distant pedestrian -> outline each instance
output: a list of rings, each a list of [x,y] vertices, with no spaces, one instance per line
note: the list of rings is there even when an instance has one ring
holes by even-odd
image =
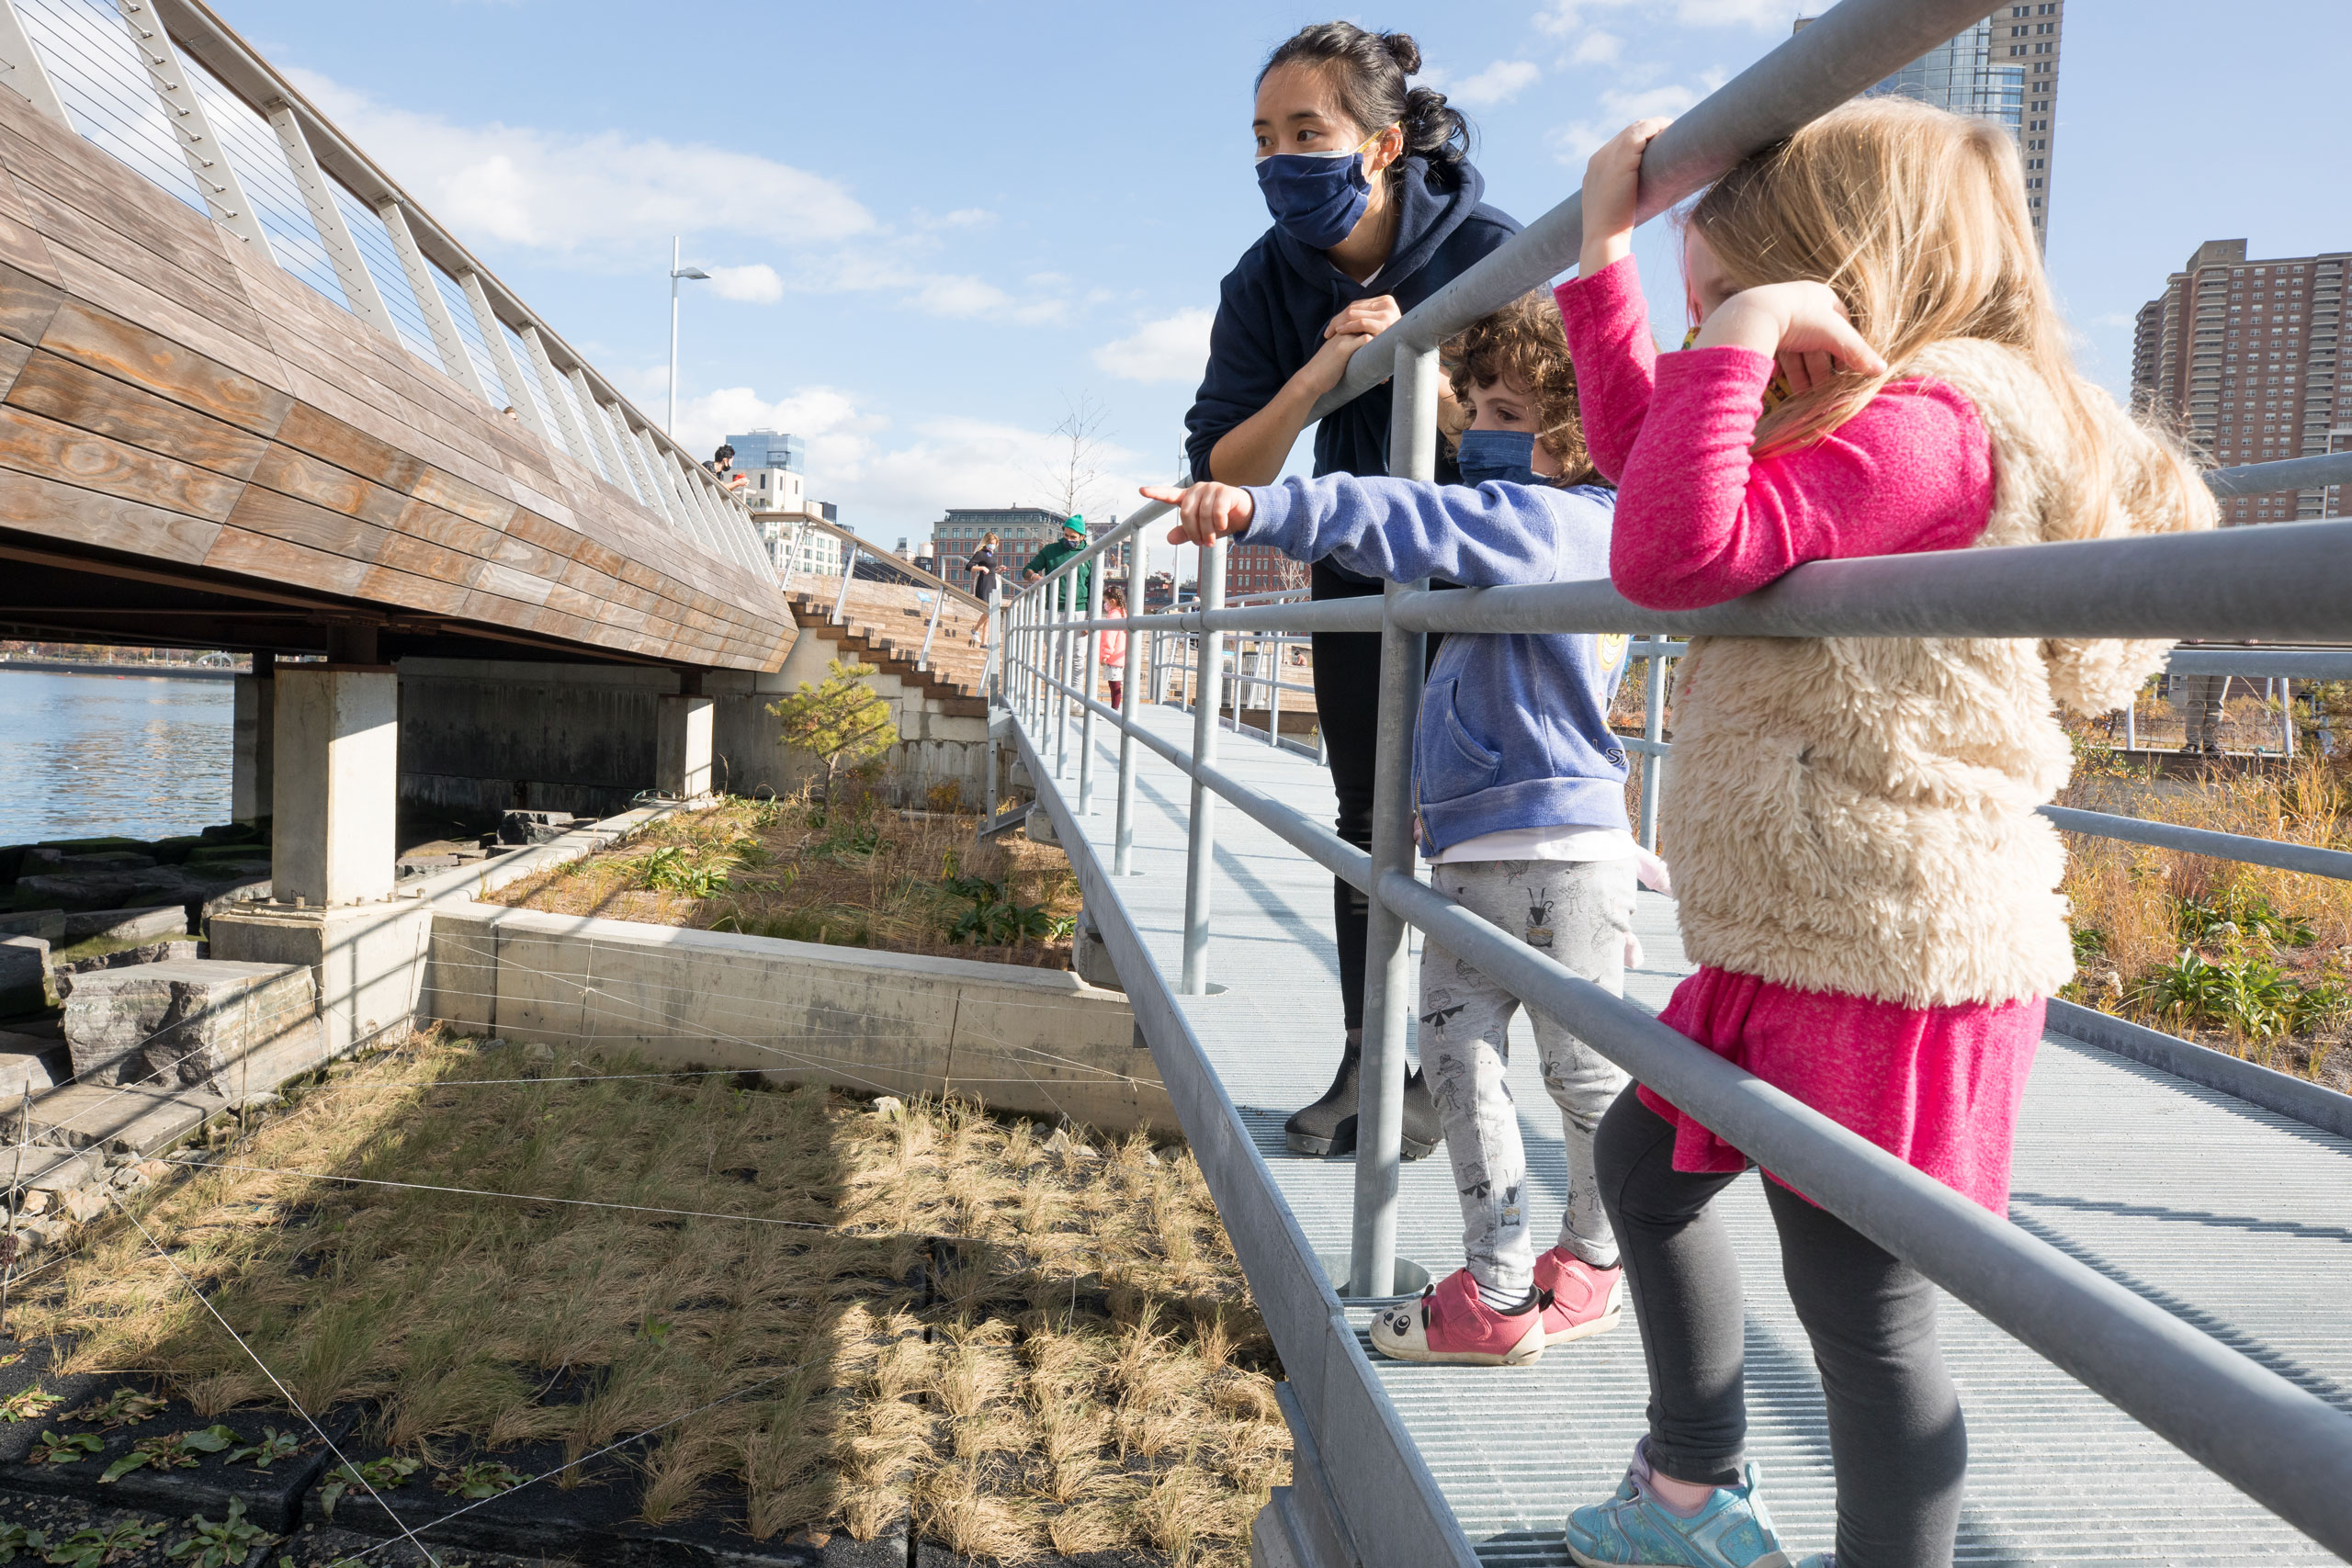
[[[1109,689],[1110,706],[1121,709],[1129,635],[1125,631],[1104,629],[1098,634],[1099,663]],[[1103,597],[1103,617],[1125,618],[1127,613],[1125,592],[1122,586],[1106,585]]]
[[[2221,723],[2224,715],[2229,676],[2190,674],[2179,677],[2179,701],[2187,728],[2182,750],[2186,753],[2215,755],[2222,754]]]
[[[1086,548],[1089,540],[1084,516],[1073,513],[1064,520],[1060,536],[1043,547],[1023,569],[1023,581],[1045,575]],[[1064,589],[1055,596],[1055,607],[1082,608],[1087,603],[1090,566],[1080,566],[1063,580]]]
[[[730,445],[723,444],[715,450],[713,460],[706,465],[725,488],[730,491],[743,489],[748,483],[749,475],[735,470],[736,451]]]
[[[1001,569],[999,556],[1000,536],[993,530],[983,535],[978,546],[967,559],[966,565],[972,577],[971,592],[986,605],[991,604],[999,590]],[[975,647],[986,646],[989,639],[989,617],[984,612],[977,621],[967,639]]]

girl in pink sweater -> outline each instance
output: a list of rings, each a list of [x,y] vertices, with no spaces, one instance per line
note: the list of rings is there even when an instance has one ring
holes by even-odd
[[[2031,234],[2015,147],[1998,127],[1887,97],[1849,105],[1732,170],[1689,213],[1684,260],[1694,346],[1662,357],[1653,345],[1629,248],[1641,154],[1665,121],[1636,123],[1594,155],[1586,175],[1579,276],[1558,290],[1595,464],[1619,483],[1611,575],[1624,595],[1659,610],[1700,607],[1743,595],[1812,560],[2211,526],[2213,503],[2179,455],[2132,423],[2074,369]],[[2006,1212],[2012,1137],[2048,995],[2071,976],[2060,839],[2033,811],[2065,782],[2071,753],[2052,701],[2092,714],[2119,706],[2162,661],[2163,644],[2012,639],[1796,639],[1695,638],[1677,677],[1675,753],[1661,809],[1687,950],[1700,966],[1660,1015],[1670,1025],[1999,1214]],[[1710,1203],[1747,1158],[1647,1089],[1635,1088],[1603,1120],[1596,1152],[1603,1195],[1623,1247],[1650,1373],[1649,1431],[1615,1495],[1570,1516],[1566,1543],[1577,1562],[1787,1568],[1743,1450],[1742,1302],[1730,1245]],[[1823,1375],[1838,1503],[1835,1568],[1932,1568],[1951,1562],[1966,1461],[1965,1427],[1938,1347],[1932,1283],[1823,1209],[1768,1180],[1787,1284]]]

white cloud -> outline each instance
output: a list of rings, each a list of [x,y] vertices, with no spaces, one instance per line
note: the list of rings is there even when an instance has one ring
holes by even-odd
[[[1828,0],[1673,0],[1669,15],[1673,21],[1686,26],[1713,27],[1743,25],[1761,29],[1786,29],[1809,6],[1823,6]],[[1589,13],[1624,9],[1641,0],[1548,0],[1533,19],[1539,30],[1557,36],[1570,36],[1586,26]],[[1665,10],[1666,6],[1651,6],[1647,9]]]
[[[1540,67],[1528,61],[1497,61],[1475,74],[1446,89],[1451,99],[1472,108],[1486,108],[1508,103],[1540,77]]]
[[[583,134],[498,123],[468,124],[386,104],[316,73],[296,71],[296,84],[461,240],[520,246],[595,269],[642,268],[663,236],[681,233],[723,254],[730,238],[785,252],[787,265],[706,265],[721,298],[771,304],[786,293],[888,292],[919,311],[949,318],[1002,318],[1028,323],[1058,319],[1072,307],[1070,287],[1032,287],[1018,297],[978,276],[939,273],[925,264],[944,231],[975,231],[997,221],[985,209],[965,207],[936,217],[917,209],[887,225],[834,180],[758,154],[612,131]]]
[[[648,234],[726,233],[791,245],[837,242],[875,231],[876,220],[842,185],[829,178],[752,153],[608,131],[582,135],[502,124],[467,125],[388,105],[315,73],[289,71],[300,89],[401,181],[435,216],[460,235],[486,234],[509,243],[595,258],[639,248]]]
[[[772,266],[762,263],[740,266],[711,265],[707,269],[717,294],[723,299],[753,303],[775,303],[783,298],[784,288],[782,279]]]
[[[1204,367],[1214,311],[1198,307],[1142,323],[1132,334],[1097,347],[1091,358],[1099,367],[1123,379],[1149,383],[1188,383],[1197,380]]]
[[[1618,35],[1598,28],[1590,28],[1580,33],[1565,59],[1565,63],[1575,65],[1616,63],[1622,55],[1624,40]]]
[[[1563,126],[1551,132],[1550,140],[1558,161],[1572,165],[1582,165],[1599,147],[1633,121],[1655,116],[1676,116],[1687,110],[1704,95],[1700,89],[1672,84],[1634,91],[1610,90],[1600,96],[1600,117]]]
[[[1065,438],[1005,422],[960,416],[923,422],[899,434],[888,416],[865,407],[842,389],[817,385],[771,401],[748,386],[725,389],[689,400],[680,410],[679,436],[689,450],[710,449],[726,434],[767,427],[801,435],[808,446],[808,493],[840,507],[842,525],[888,547],[902,536],[917,540],[950,506],[1055,505],[1044,478]],[[1139,503],[1135,487],[1157,480],[1137,453],[1106,443],[1093,456],[1102,479],[1085,499],[1086,510],[1125,513]]]

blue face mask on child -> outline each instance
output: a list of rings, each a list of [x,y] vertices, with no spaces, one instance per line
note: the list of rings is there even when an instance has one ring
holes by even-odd
[[[1363,152],[1385,132],[1377,132],[1349,152],[1267,153],[1257,158],[1256,174],[1271,214],[1280,227],[1305,245],[1326,251],[1349,237],[1367,209],[1370,179],[1363,167]]]
[[[1544,482],[1532,467],[1535,436],[1532,431],[1475,430],[1464,431],[1459,438],[1456,458],[1464,483],[1474,486],[1491,481],[1533,486]]]

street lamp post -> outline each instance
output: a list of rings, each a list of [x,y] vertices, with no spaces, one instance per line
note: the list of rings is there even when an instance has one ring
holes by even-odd
[[[701,269],[682,267],[680,264],[680,237],[673,236],[673,265],[669,274],[672,283],[672,314],[670,342],[668,412],[664,432],[674,438],[678,373],[679,283],[681,279],[707,280],[710,275]]]

